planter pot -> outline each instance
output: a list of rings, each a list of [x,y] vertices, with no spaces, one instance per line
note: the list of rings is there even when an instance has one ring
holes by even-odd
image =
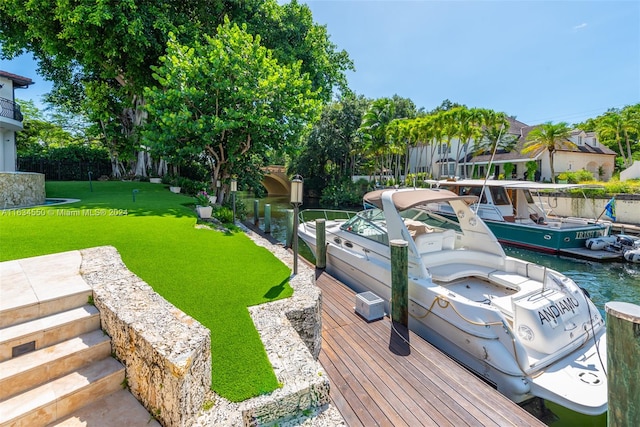
[[[217,196],[209,196],[209,199],[211,204],[215,204],[217,199]]]
[[[196,206],[196,210],[198,215],[201,219],[206,219],[211,218],[213,209],[212,206]]]
[[[159,184],[161,183],[161,178],[150,178],[150,183]]]
[[[170,186],[169,188],[171,192],[176,193],[180,193],[181,191],[181,187],[174,186]]]

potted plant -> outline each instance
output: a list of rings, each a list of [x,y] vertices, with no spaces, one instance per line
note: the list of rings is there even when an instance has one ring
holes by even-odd
[[[149,178],[150,183],[160,184],[162,181],[161,177],[157,174],[156,173],[152,173]]]
[[[170,186],[169,188],[171,192],[176,193],[180,193],[181,191],[181,189],[179,181],[179,177],[175,176],[177,177],[172,177],[171,181],[170,182]]]
[[[211,206],[211,202],[209,194],[203,189],[197,193],[195,197],[196,201],[196,210],[199,217],[203,219],[211,218],[212,214],[213,207]]]

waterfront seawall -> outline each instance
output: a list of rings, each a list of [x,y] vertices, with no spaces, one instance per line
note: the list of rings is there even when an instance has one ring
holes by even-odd
[[[535,198],[536,202],[541,202],[547,211],[551,211],[552,215],[564,217],[578,217],[592,219],[598,218],[602,214],[601,219],[610,219],[603,214],[606,204],[611,200],[611,196],[599,198],[587,197],[571,197],[564,194],[556,193],[552,193],[548,195],[541,195],[539,199]],[[621,194],[615,196],[616,216],[615,222],[636,225],[640,225],[640,194]]]

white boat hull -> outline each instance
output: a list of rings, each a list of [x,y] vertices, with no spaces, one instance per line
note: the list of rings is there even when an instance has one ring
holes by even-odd
[[[519,403],[534,397],[547,399],[590,416],[607,411],[607,385],[603,369],[597,368],[606,362],[606,351],[604,322],[597,310],[573,282],[556,272],[548,277],[555,278],[555,285],[545,288],[548,279],[547,270],[543,267],[505,256],[496,239],[482,223],[477,223],[469,213],[467,219],[473,228],[469,233],[477,242],[459,236],[453,241],[448,240],[450,229],[430,232],[418,237],[412,235],[409,248],[409,328],[496,388],[513,401]],[[370,235],[371,228],[363,224],[326,221],[326,271],[359,293],[371,291],[385,301],[385,313],[390,314],[391,288],[390,248],[376,240],[380,234]],[[316,249],[315,226],[302,222],[297,233],[315,253]],[[396,220],[386,215],[385,225],[391,227]],[[407,228],[400,236],[409,236]],[[389,231],[389,239],[398,238]],[[402,220],[402,224],[409,224],[408,219]],[[416,258],[415,253],[425,250],[421,254]]]

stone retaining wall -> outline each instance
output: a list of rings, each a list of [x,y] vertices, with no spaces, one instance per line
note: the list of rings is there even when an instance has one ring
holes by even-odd
[[[260,396],[237,403],[226,400],[211,391],[210,331],[155,293],[151,287],[126,268],[115,248],[101,247],[82,250],[81,276],[94,289],[94,302],[101,314],[102,329],[111,337],[114,356],[124,364],[129,388],[136,398],[165,426],[214,426],[218,427],[271,425],[280,424],[303,414],[311,414],[321,420],[322,425],[343,425],[343,420],[337,410],[329,405],[329,379],[317,360],[321,344],[321,292],[315,285],[314,270],[302,264],[298,274],[289,280],[295,292],[291,298],[248,308],[281,387],[268,395]],[[288,265],[292,264],[292,255],[280,245],[273,245],[254,233],[246,230],[255,243],[264,247]]]
[[[115,248],[111,247],[98,247],[81,251],[82,261],[80,272],[85,281],[93,288],[95,305],[100,312],[102,329],[111,337],[113,355],[125,365],[128,386],[134,396],[165,426],[189,426],[198,415],[211,386],[211,348],[209,330],[155,293],[151,287],[126,268]]]
[[[45,175],[37,173],[15,172],[0,172],[0,209],[33,206],[44,204],[46,196],[45,191]]]

